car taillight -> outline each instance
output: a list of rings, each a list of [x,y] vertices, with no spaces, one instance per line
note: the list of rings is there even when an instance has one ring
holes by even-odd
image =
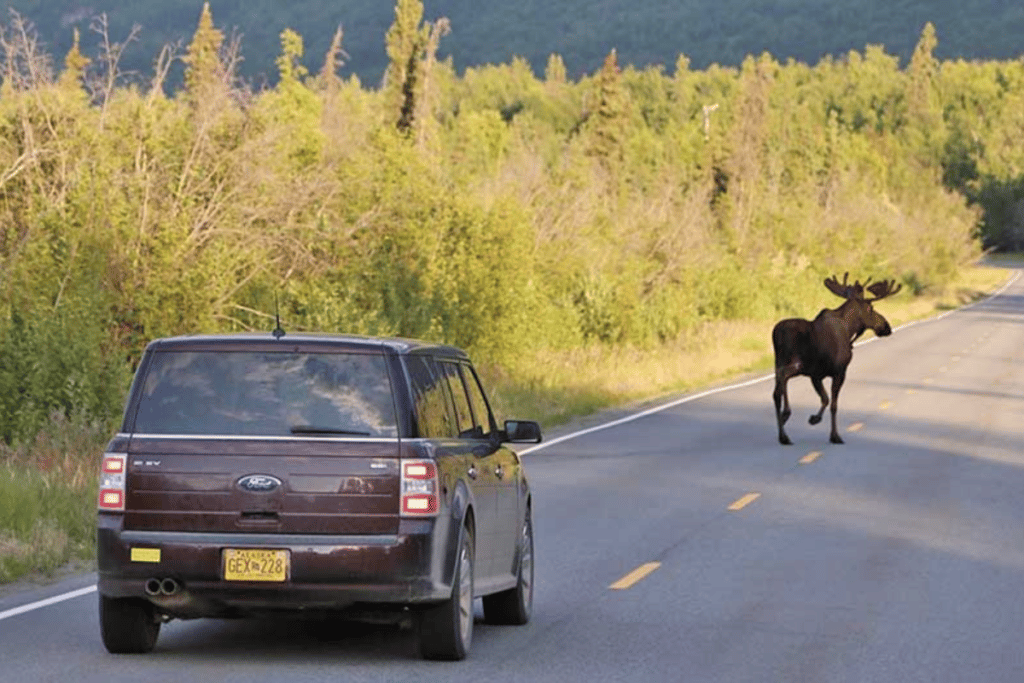
[[[105,453],[102,460],[99,490],[98,507],[102,510],[110,510],[117,511],[124,510],[125,506],[126,474],[126,464],[127,456],[123,454],[117,454]]]
[[[438,480],[436,463],[432,460],[403,460],[401,474],[401,514],[407,516],[435,516],[439,513]]]

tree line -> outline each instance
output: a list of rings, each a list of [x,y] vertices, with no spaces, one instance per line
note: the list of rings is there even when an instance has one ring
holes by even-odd
[[[906,65],[925,22],[932,22],[942,39],[935,55],[945,59],[1009,59],[1021,54],[1020,36],[1024,31],[1024,6],[1009,0],[859,0],[855,3],[822,3],[816,0],[609,0],[597,4],[584,0],[521,0],[515,3],[481,3],[464,0],[424,0],[426,18],[448,17],[453,30],[439,48],[440,59],[451,59],[456,69],[508,62],[514,55],[527,60],[536,74],[542,73],[549,53],[558,51],[573,78],[595,73],[609,50],[616,48],[621,63],[641,68],[661,64],[671,68],[680,52],[686,53],[694,66],[703,69],[714,63],[738,67],[747,55],[768,52],[781,61],[817,62],[824,55],[838,57],[869,44],[881,44]],[[280,31],[290,27],[306,39],[308,69],[327,50],[334,28],[342,26],[346,33],[344,75],[357,75],[366,84],[379,85],[389,61],[382,38],[393,18],[393,6],[379,0],[294,0],[285,3],[272,0],[213,0],[211,7],[229,40],[240,37],[243,51],[238,73],[253,83],[274,82]],[[153,57],[167,43],[187,44],[202,6],[201,0],[92,0],[84,4],[75,0],[9,0],[7,4],[32,21],[53,53],[64,55],[72,43],[72,28],[77,27],[88,50],[103,42],[100,34],[90,29],[100,15],[106,18],[111,35],[123,44],[122,67],[141,75],[150,72]],[[177,88],[182,71],[176,65],[169,79]]]
[[[1024,61],[939,61],[934,29],[927,25],[907,66],[877,46],[811,65],[751,55],[738,67],[693,68],[681,54],[670,76],[661,68],[620,67],[614,49],[594,75],[573,79],[560,55],[551,54],[540,77],[524,59],[456,71],[437,54],[452,29],[446,20],[424,21],[421,0],[398,0],[385,40],[389,62],[380,88],[338,74],[345,41],[341,29],[312,70],[299,32],[281,32],[274,87],[254,88],[238,76],[239,45],[218,28],[207,4],[187,47],[160,51],[148,81],[124,78],[116,42],[87,56],[76,41],[59,61],[41,49],[37,37],[16,14],[0,31],[0,438],[10,445],[31,438],[55,412],[72,419],[109,421],[119,414],[130,374],[146,340],[177,333],[272,329],[276,312],[287,329],[398,335],[439,340],[466,347],[485,363],[512,371],[537,351],[590,345],[651,346],[678,340],[706,321],[806,314],[825,274],[847,271],[897,278],[912,293],[947,281],[986,246],[1019,248],[1023,241]],[[175,63],[183,68],[182,86],[168,93],[165,79]]]

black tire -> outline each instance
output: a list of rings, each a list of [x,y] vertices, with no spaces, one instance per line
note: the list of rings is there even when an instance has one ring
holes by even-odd
[[[153,650],[159,634],[161,623],[152,604],[145,600],[137,598],[110,598],[99,595],[99,613],[102,639],[107,651],[116,654],[134,654],[147,653]]]
[[[418,639],[421,656],[426,659],[455,661],[465,659],[471,646],[474,616],[473,603],[473,583],[474,547],[472,534],[469,528],[464,528],[456,556],[456,563],[451,597],[443,602],[421,612],[418,621]]]
[[[518,579],[515,587],[483,598],[484,619],[490,624],[511,625],[522,625],[528,622],[532,613],[534,578],[534,546],[531,514],[528,510],[520,538]]]

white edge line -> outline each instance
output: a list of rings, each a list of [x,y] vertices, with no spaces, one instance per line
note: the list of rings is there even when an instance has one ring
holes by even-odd
[[[49,598],[31,603],[0,612],[0,621],[27,612],[92,593],[98,589],[95,584],[90,586]]]
[[[680,405],[712,395],[735,389],[753,385],[774,377],[774,373],[749,380],[741,383],[720,387],[684,397],[613,421],[568,434],[520,451],[521,455],[536,451],[549,446],[584,435],[623,424]]]
[[[708,390],[681,398],[613,421],[568,434],[520,451],[524,455],[584,435],[630,422],[695,400],[734,389],[750,386],[774,377],[774,373],[743,382]],[[97,585],[87,587],[0,612],[0,621],[15,616],[44,607],[92,593],[97,590]],[[1015,276],[990,296],[959,308],[948,311],[934,318],[908,323],[898,327],[894,331],[930,320],[939,320],[952,313],[965,310],[1000,295],[1022,275],[1018,270]],[[860,345],[876,340],[872,338],[856,344]]]
[[[696,400],[712,395],[735,389],[747,387],[774,377],[774,373],[743,382],[717,388],[686,396],[658,406],[605,423],[565,435],[519,451],[519,455],[525,455],[571,439],[626,423]],[[999,296],[1021,277],[1022,272],[1018,269],[1014,276],[999,289],[989,296],[979,300],[951,310],[934,317],[910,322],[893,329],[894,332],[919,324],[941,319],[953,313],[964,311]],[[873,337],[856,343],[854,346],[858,346],[876,341],[878,337]]]

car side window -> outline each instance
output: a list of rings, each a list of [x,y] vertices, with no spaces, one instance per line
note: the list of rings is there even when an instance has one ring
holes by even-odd
[[[450,361],[439,361],[438,365],[450,390],[453,402],[458,433],[461,438],[483,438],[485,430],[474,419],[467,392],[458,364]]]
[[[493,430],[495,425],[485,395],[473,368],[467,364],[460,364],[464,381],[467,388],[471,407],[473,411],[475,424],[481,428],[484,437],[489,436]]]
[[[419,436],[423,438],[445,438],[454,437],[457,433],[453,417],[450,412],[446,389],[446,380],[436,371],[436,365],[428,357],[412,355],[408,357],[406,363],[412,385]]]

